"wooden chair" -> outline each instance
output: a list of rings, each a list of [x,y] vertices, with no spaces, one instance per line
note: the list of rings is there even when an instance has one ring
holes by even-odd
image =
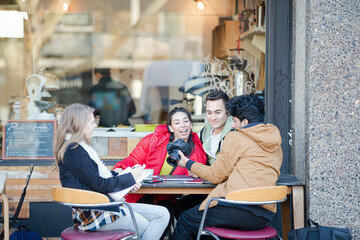
[[[53,187],[51,188],[53,201],[56,203],[74,208],[90,208],[94,209],[99,208],[124,205],[129,209],[134,226],[136,232],[126,229],[106,231],[100,231],[90,232],[82,231],[75,227],[69,227],[62,231],[61,236],[62,239],[67,240],[73,239],[80,240],[121,240],[125,240],[136,239],[140,240],[140,236],[138,231],[138,227],[135,218],[134,213],[131,207],[128,203],[124,202],[110,202],[109,198],[106,195],[96,192],[76,189],[59,187]]]
[[[2,206],[3,224],[2,223],[3,232],[2,232],[4,236],[1,239],[9,240],[9,228],[10,230],[9,223],[9,202],[8,198],[4,192],[5,188],[6,178],[7,180],[7,174],[5,173],[0,173],[0,197],[2,202]]]
[[[252,231],[229,228],[217,227],[204,227],[205,220],[208,209],[211,202],[214,201],[229,203],[236,205],[258,205],[271,204],[283,202],[286,200],[287,190],[287,186],[275,186],[273,187],[266,187],[252,188],[235,191],[228,193],[225,198],[212,198],[208,201],[204,210],[203,215],[201,220],[197,237],[197,240],[200,240],[200,235],[209,235],[216,239],[216,240],[220,240],[219,236],[220,237],[231,239],[266,239],[271,238],[276,236],[280,239],[282,238],[277,235],[277,231],[273,228],[269,226],[263,228],[258,230],[252,230]]]

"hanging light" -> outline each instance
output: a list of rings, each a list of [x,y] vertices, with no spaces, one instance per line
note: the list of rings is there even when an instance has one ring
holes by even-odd
[[[204,10],[205,6],[202,0],[195,0],[197,7],[199,10]]]
[[[70,6],[70,1],[65,1],[63,4],[62,8],[64,12],[67,12],[69,10]]]

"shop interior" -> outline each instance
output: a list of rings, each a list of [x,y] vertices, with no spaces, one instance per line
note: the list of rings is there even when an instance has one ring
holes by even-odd
[[[127,0],[121,1],[101,0],[2,0],[0,6],[0,19],[6,19],[7,23],[0,32],[0,119],[2,123],[11,120],[50,120],[59,118],[64,107],[76,102],[88,104],[90,88],[96,83],[93,72],[94,68],[110,68],[112,79],[126,85],[136,105],[136,112],[130,119],[131,126],[143,124],[158,124],[166,122],[168,111],[175,107],[184,107],[192,113],[195,123],[201,127],[205,120],[204,100],[207,93],[215,88],[225,91],[230,97],[243,94],[254,93],[263,96],[265,84],[265,0]]]

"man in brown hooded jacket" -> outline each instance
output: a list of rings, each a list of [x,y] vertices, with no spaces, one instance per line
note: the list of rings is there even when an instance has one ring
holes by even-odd
[[[200,177],[218,185],[208,196],[204,202],[186,211],[180,216],[173,234],[171,240],[182,240],[191,239],[196,235],[206,203],[211,197],[224,197],[230,192],[241,189],[258,187],[275,186],[279,175],[282,162],[281,136],[277,127],[271,124],[264,124],[264,105],[261,99],[254,95],[243,95],[230,99],[226,106],[234,121],[233,125],[236,130],[228,133],[223,143],[222,150],[218,155],[216,161],[210,166],[206,166],[200,163],[197,163],[187,158],[179,151],[181,158],[179,165],[185,167]],[[275,205],[259,206],[228,206],[217,204],[217,202],[213,202],[208,211],[204,227],[213,226],[231,227],[248,230],[253,230],[262,228],[270,222],[276,211]]]

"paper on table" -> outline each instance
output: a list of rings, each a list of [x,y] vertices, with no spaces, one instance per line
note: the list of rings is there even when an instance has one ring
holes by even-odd
[[[115,201],[122,201],[122,198],[132,189],[134,185],[131,185],[133,186],[127,188],[120,191],[114,192],[107,194]],[[150,173],[146,171],[143,171],[141,178],[137,179],[137,181],[135,182],[139,183],[143,181],[143,180],[149,176],[150,176]],[[128,167],[119,174],[120,175],[130,172],[130,170],[133,168],[129,167]]]

